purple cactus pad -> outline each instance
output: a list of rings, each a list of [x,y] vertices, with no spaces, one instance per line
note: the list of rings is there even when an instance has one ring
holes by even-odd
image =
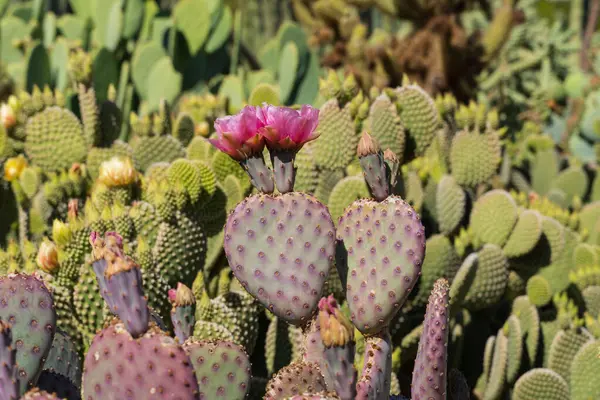
[[[317,305],[330,268],[334,260],[335,240],[335,228],[327,208],[314,197],[303,193],[293,192],[278,196],[260,194],[252,196],[239,203],[229,216],[224,231],[224,250],[233,272],[245,289],[261,303],[276,315],[291,324],[302,325],[308,322]]]

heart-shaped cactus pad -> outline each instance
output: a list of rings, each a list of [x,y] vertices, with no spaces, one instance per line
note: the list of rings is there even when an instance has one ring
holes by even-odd
[[[224,234],[224,249],[230,265],[235,275],[248,292],[277,316],[294,325],[301,325],[307,322],[316,308],[331,265],[334,261],[335,243],[335,228],[327,208],[314,197],[303,193],[293,192],[277,196],[261,194],[250,196],[236,206],[226,222]]]

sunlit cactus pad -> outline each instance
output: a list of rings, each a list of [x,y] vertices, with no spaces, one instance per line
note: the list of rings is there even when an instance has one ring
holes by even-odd
[[[425,251],[425,232],[419,216],[414,209],[399,197],[392,196],[379,203],[371,200],[358,200],[346,209],[338,224],[338,238],[339,244],[336,254],[337,266],[343,281],[347,282],[346,292],[352,321],[359,330],[365,333],[376,333],[389,322],[400,308],[413,288],[420,273]]]
[[[121,321],[113,320],[110,325],[95,337],[86,355],[84,366],[82,389],[83,398],[90,400],[109,399],[144,399],[161,398],[169,393],[176,393],[181,400],[196,399],[198,394],[198,385],[191,362],[183,349],[174,340],[163,333],[156,327],[151,327],[140,339],[133,339]]]
[[[335,229],[330,215],[326,207],[312,196],[301,193],[293,192],[279,196],[272,196],[260,194],[249,197],[237,205],[228,218],[225,228],[224,248],[229,264],[235,275],[246,289],[266,307],[278,316],[293,324],[301,324],[308,321],[320,298],[322,289],[334,257],[335,241]]]

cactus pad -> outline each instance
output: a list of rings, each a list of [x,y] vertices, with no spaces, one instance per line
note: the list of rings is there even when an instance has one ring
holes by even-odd
[[[425,232],[419,216],[405,201],[395,196],[391,196],[379,203],[369,200],[357,201],[347,208],[339,221],[338,236],[337,267],[343,282],[347,282],[347,295],[352,322],[362,333],[375,333],[388,324],[400,308],[413,288],[420,273],[425,251]]]
[[[228,218],[225,228],[224,250],[233,272],[244,287],[251,294],[262,304],[279,317],[293,324],[302,324],[306,323],[316,307],[333,258],[335,246],[335,228],[326,207],[313,197],[302,193],[295,192],[275,197],[261,194],[248,197],[235,208]]]
[[[78,119],[71,111],[52,106],[29,119],[26,129],[27,133],[25,147],[25,151],[34,164],[46,171],[56,171],[70,168],[73,163],[85,161],[88,149],[87,148],[82,126]]]
[[[507,257],[518,257],[526,254],[533,249],[539,240],[542,234],[542,218],[540,213],[534,210],[524,210],[519,216],[517,222],[506,243],[504,246],[503,250]]]
[[[475,132],[469,132],[465,130],[455,135],[452,141],[450,156],[450,160],[452,167],[452,174],[460,185],[472,187],[487,181],[493,176],[501,160],[501,148],[499,138],[495,132],[483,134]]]
[[[276,400],[297,395],[304,393],[311,393],[323,391],[327,389],[325,385],[324,379],[320,371],[319,367],[311,363],[297,362],[289,365],[281,369],[267,384],[267,392],[264,398],[266,400]]]
[[[513,400],[536,400],[540,399],[555,400],[560,400],[569,399],[569,389],[567,384],[560,375],[551,370],[543,368],[537,368],[527,372],[520,377],[515,384],[513,395]]]
[[[412,400],[444,400],[446,396],[446,387],[447,377],[446,373],[447,363],[447,349],[449,328],[448,324],[449,320],[448,306],[449,300],[449,284],[444,278],[435,282],[428,304],[425,318],[414,369],[411,390]]]
[[[200,341],[188,340],[183,347],[189,356],[194,368],[200,392],[199,399],[214,399],[241,400],[245,398],[250,384],[251,365],[248,356],[243,348],[235,343],[222,341]]]
[[[336,99],[331,99],[321,107],[319,117],[319,125],[317,129],[320,134],[319,140],[315,145],[315,160],[318,166],[328,169],[344,168],[353,160],[356,154],[356,149],[359,139],[348,105],[344,108],[340,108]]]
[[[457,184],[455,179],[449,175],[445,175],[440,181],[437,187],[436,196],[436,213],[439,224],[440,231],[444,233],[451,233],[456,230],[464,216],[466,211],[466,195],[462,188]]]
[[[571,400],[587,400],[596,396],[600,393],[600,381],[598,377],[600,373],[600,361],[598,358],[598,353],[600,346],[600,340],[597,340],[588,342],[582,346],[576,354],[571,365],[570,381],[571,383]]]
[[[502,190],[493,190],[480,197],[475,203],[471,215],[470,226],[475,237],[485,243],[495,244],[499,246],[504,246],[517,222],[518,216],[517,206],[510,194]]]
[[[133,339],[121,322],[114,321],[94,338],[85,358],[82,391],[83,398],[91,400],[98,399],[114,400],[123,398],[138,399],[160,398],[168,393],[176,393],[180,399],[197,399],[198,386],[192,365],[184,350],[156,327],[151,327],[140,339]]]
[[[578,329],[560,330],[555,336],[550,346],[550,350],[548,360],[548,367],[556,372],[563,377],[568,384],[571,380],[571,367],[576,354],[587,342],[593,341],[593,336],[584,328]]]
[[[30,384],[34,384],[42,370],[43,362],[50,350],[56,327],[56,314],[51,294],[42,281],[33,276],[22,274],[14,274],[0,277],[0,320],[7,321],[11,326],[13,344],[17,349],[17,363],[19,370],[20,388],[22,394]]]

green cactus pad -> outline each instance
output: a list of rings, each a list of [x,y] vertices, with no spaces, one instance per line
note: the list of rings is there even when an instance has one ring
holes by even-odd
[[[330,194],[337,183],[344,178],[345,174],[343,169],[336,169],[332,170],[325,170],[320,172],[318,176],[318,180],[317,185],[314,191],[314,196],[321,201],[325,203],[329,201]]]
[[[313,197],[302,193],[293,192],[278,196],[272,196],[260,194],[249,197],[240,203],[229,216],[225,228],[224,250],[232,270],[245,289],[277,316],[293,324],[305,324],[320,300],[321,291],[334,257],[335,235],[335,228],[326,207]]]
[[[397,113],[395,104],[384,94],[375,99],[371,105],[368,118],[366,122],[368,131],[378,142],[381,149],[384,150],[389,149],[396,154],[399,158],[403,157],[406,139],[403,125]]]
[[[532,163],[531,174],[531,183],[534,191],[543,196],[547,194],[552,187],[554,180],[558,174],[559,162],[558,158],[554,149],[537,152]]]
[[[81,123],[71,111],[57,107],[50,107],[30,118],[27,123],[25,149],[27,155],[33,163],[47,172],[70,168],[73,163],[82,162],[86,159],[88,149],[86,143]]]
[[[311,363],[297,362],[289,365],[281,369],[267,384],[267,392],[264,398],[266,400],[276,400],[305,393],[313,393],[323,391],[327,389],[322,375],[318,366]]]
[[[319,181],[319,173],[317,169],[315,158],[315,142],[309,142],[303,146],[301,150],[296,155],[295,164],[297,168],[294,187],[295,191],[298,191],[306,193],[313,193],[315,190]]]
[[[493,305],[499,301],[504,294],[506,288],[508,276],[508,263],[506,258],[502,251],[498,246],[491,244],[486,244],[478,253],[478,264],[474,280],[464,301],[464,306],[471,310],[479,310]]]
[[[132,141],[132,145],[134,156],[137,161],[141,171],[146,171],[153,163],[162,162],[171,162],[177,159],[185,156],[185,149],[177,139],[170,135],[164,135],[162,136],[153,136],[137,138]]]
[[[463,218],[466,212],[466,195],[462,188],[457,184],[455,179],[450,175],[446,175],[442,177],[437,186],[436,195],[436,214],[440,230],[443,233],[450,234],[456,230]]]
[[[522,256],[530,252],[535,246],[540,239],[542,232],[542,217],[540,213],[534,210],[524,210],[519,216],[517,222],[506,243],[504,246],[503,250],[507,257],[517,257]]]
[[[328,207],[335,222],[342,215],[344,211],[353,201],[370,197],[369,189],[363,177],[361,176],[350,176],[343,179],[337,183],[331,192],[328,202]]]
[[[542,368],[537,368],[527,372],[520,377],[515,384],[513,394],[513,400],[537,400],[541,399],[556,400],[562,400],[569,399],[569,387],[563,378],[558,374],[550,369]]]
[[[483,398],[485,400],[493,400],[499,398],[502,393],[506,380],[506,375],[508,360],[508,338],[500,331],[496,337],[490,371]]]
[[[507,339],[507,347],[508,355],[507,362],[506,379],[508,383],[512,385],[517,378],[521,365],[523,346],[523,334],[519,320],[516,316],[512,315],[508,318],[505,327],[505,331]]]
[[[527,282],[526,291],[530,302],[536,306],[541,307],[547,304],[551,301],[552,297],[552,293],[550,285],[547,280],[543,277],[539,275],[535,275],[530,278]]]
[[[527,296],[520,296],[513,301],[512,310],[512,314],[518,317],[522,331],[525,336],[524,359],[528,365],[533,365],[537,358],[540,336],[540,318],[536,307],[532,304],[530,302]]]
[[[177,393],[180,398],[188,400],[196,399],[198,394],[198,385],[192,364],[185,352],[173,339],[167,336],[155,326],[151,326],[145,334],[137,339],[133,339],[122,322],[115,319],[105,329],[96,335],[85,357],[82,390],[82,398],[93,400],[112,398],[129,398],[133,400],[147,399],[152,393]]]
[[[568,168],[560,173],[553,182],[551,189],[558,189],[565,193],[567,197],[567,204],[571,205],[574,197],[581,199],[584,197],[588,189],[589,181],[587,174],[581,167],[574,166]]]
[[[156,263],[156,267],[160,274],[170,287],[175,287],[179,281],[191,287],[198,270],[203,267],[206,255],[206,237],[200,225],[194,220],[182,212],[177,211],[173,222],[165,222],[161,223],[153,250]]]
[[[439,114],[432,98],[423,89],[416,85],[406,85],[396,89],[394,93],[395,94],[400,117],[402,123],[405,128],[407,145],[405,150],[414,151],[415,156],[422,156],[433,141],[439,127]],[[404,161],[410,161],[410,158],[405,156]]]
[[[318,166],[328,169],[345,168],[354,159],[359,139],[348,105],[341,110],[336,99],[331,99],[320,108],[318,132],[320,133],[320,138],[315,144],[315,160]]]
[[[462,264],[455,275],[450,289],[450,306],[451,310],[449,314],[454,315],[463,304],[464,300],[469,293],[477,275],[477,269],[479,264],[478,259],[478,253],[472,253],[466,257]]]
[[[221,398],[235,400],[245,399],[250,383],[251,367],[248,355],[242,347],[232,342],[218,341],[201,341],[189,340],[184,343],[183,347],[190,358],[198,383],[200,398],[212,399]]]
[[[133,150],[127,143],[117,140],[108,148],[99,148],[97,147],[91,148],[87,156],[86,166],[91,177],[95,179],[98,177],[100,165],[104,162],[108,161],[114,157],[128,157],[137,167],[133,154]]]
[[[35,383],[42,370],[44,361],[50,350],[56,328],[56,314],[51,294],[42,281],[33,276],[22,274],[12,274],[7,276],[0,276],[0,319],[9,323],[11,327],[13,343],[17,349],[17,361],[20,390],[23,394],[29,386]]]
[[[597,251],[595,247],[586,243],[578,243],[575,248],[573,255],[573,259],[574,267],[577,268],[591,266],[600,264],[599,261],[600,256]]]
[[[458,270],[461,265],[461,261],[452,244],[448,238],[439,234],[430,237],[426,243],[426,254],[424,259],[420,278],[418,284],[418,292],[412,303],[416,305],[425,305],[436,280],[442,277],[452,281]]]
[[[338,248],[336,252],[336,264],[343,282],[347,282],[346,291],[353,323],[362,333],[376,333],[392,319],[404,302],[413,288],[420,273],[425,251],[425,232],[419,216],[402,198],[391,196],[380,202],[365,200],[356,201],[346,209],[338,224]]]
[[[253,297],[245,292],[228,292],[216,297],[210,301],[211,315],[211,320],[223,325],[226,329],[232,333],[234,342],[244,347],[249,353],[253,352],[259,332],[259,316],[262,309]]]
[[[598,354],[600,346],[600,340],[595,340],[587,343],[582,346],[576,354],[571,365],[570,379],[571,385],[571,400],[587,400],[592,399],[600,393],[600,380],[597,379],[600,374],[600,361],[598,358]]]
[[[491,179],[495,173],[501,161],[501,150],[500,141],[496,133],[490,133],[480,134],[475,132],[462,131],[455,135],[452,141],[450,156],[450,161],[452,168],[452,174],[455,178],[458,184],[465,186],[474,187]]]
[[[194,340],[213,340],[234,341],[233,334],[224,326],[214,322],[204,321],[196,321],[194,328],[193,336]]]
[[[518,211],[517,206],[510,194],[502,190],[493,190],[480,197],[475,203],[471,213],[470,226],[475,237],[483,242],[502,246],[505,244],[514,228],[518,218]]]
[[[559,374],[569,384],[571,380],[571,370],[574,359],[577,353],[586,343],[594,340],[594,337],[584,328],[561,330],[555,335],[549,350],[548,367]]]

